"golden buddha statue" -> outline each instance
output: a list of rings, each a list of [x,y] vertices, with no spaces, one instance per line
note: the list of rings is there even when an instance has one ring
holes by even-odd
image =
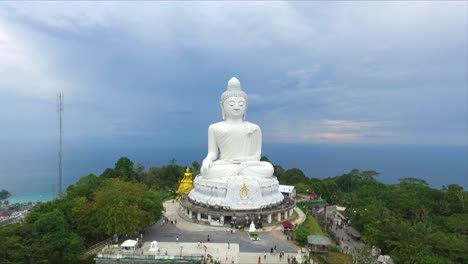
[[[192,175],[189,167],[187,167],[183,179],[179,181],[179,185],[178,189],[176,193],[179,195],[181,195],[188,194],[193,188],[193,184]]]

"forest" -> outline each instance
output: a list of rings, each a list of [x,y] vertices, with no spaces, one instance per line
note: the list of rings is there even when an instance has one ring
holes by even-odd
[[[115,164],[114,168],[109,168],[99,175],[90,174],[81,178],[55,199],[43,204],[29,214],[23,224],[0,226],[0,262],[13,263],[79,263],[81,255],[87,247],[115,235],[133,235],[138,234],[161,218],[164,209],[161,203],[166,199],[173,196],[179,181],[184,175],[185,166],[179,166],[174,158],[167,165],[145,169],[141,164],[135,163],[123,156]],[[346,212],[351,218],[353,226],[362,233],[364,242],[368,245],[376,246],[382,249],[382,253],[391,255],[396,263],[468,263],[468,211],[464,203],[468,198],[468,193],[459,184],[451,184],[440,189],[431,188],[425,181],[413,178],[401,179],[398,184],[385,184],[378,181],[378,172],[354,170],[345,174],[324,179],[308,178],[299,168],[285,169],[278,165],[274,165],[276,175],[281,184],[295,185],[299,193],[308,194],[313,191],[320,194],[330,204],[339,204],[348,208]],[[195,161],[190,165],[193,176],[197,175],[201,165]],[[263,156],[261,160],[269,160]]]

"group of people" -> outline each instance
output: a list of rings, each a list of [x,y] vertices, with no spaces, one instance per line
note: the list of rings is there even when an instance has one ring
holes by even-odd
[[[287,259],[288,264],[298,264],[298,262],[297,262],[295,257],[291,255],[289,255],[288,254]]]
[[[288,254],[287,259],[288,264],[295,264],[297,263],[294,256],[293,255],[289,255]],[[281,263],[282,259],[285,257],[285,251],[283,248],[279,254],[279,260]],[[276,244],[274,247],[270,248],[270,255],[276,255],[277,251]],[[265,260],[267,256],[267,251],[265,250],[263,257]],[[261,258],[259,255],[259,263],[261,263]]]
[[[165,224],[171,223],[169,224],[173,225],[171,224],[176,225],[177,223],[177,219],[173,220],[170,220],[166,217],[164,217],[161,221],[161,226]]]

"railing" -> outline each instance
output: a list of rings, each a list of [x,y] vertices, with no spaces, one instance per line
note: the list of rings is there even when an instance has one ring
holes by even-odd
[[[117,240],[117,237],[115,236],[113,237],[112,237],[93,245],[87,249],[86,250],[81,256],[81,259],[85,259],[93,255],[95,255],[100,251],[106,246]]]
[[[215,216],[228,215],[238,215],[249,214],[253,210],[237,210],[225,209],[217,207],[207,206],[199,204],[191,200],[186,196],[184,196],[179,200],[183,207],[192,208],[192,211],[194,211],[206,214],[215,214]],[[289,197],[285,197],[285,199],[281,202],[275,206],[263,208],[255,211],[259,213],[264,214],[269,214],[276,213],[279,211],[288,210],[293,208],[296,206],[296,202]]]
[[[138,255],[126,254],[118,257],[115,255],[106,255],[98,256],[93,259],[98,260],[116,260],[120,261],[131,260],[149,261],[158,262],[165,262],[172,263],[176,262],[195,263],[201,263],[203,259],[203,256],[167,256],[145,255]]]

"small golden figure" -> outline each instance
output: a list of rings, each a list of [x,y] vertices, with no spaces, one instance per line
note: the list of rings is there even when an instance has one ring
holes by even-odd
[[[188,194],[193,188],[193,184],[192,175],[189,167],[187,167],[183,179],[179,181],[179,185],[178,189],[176,193],[179,195],[181,195]]]

